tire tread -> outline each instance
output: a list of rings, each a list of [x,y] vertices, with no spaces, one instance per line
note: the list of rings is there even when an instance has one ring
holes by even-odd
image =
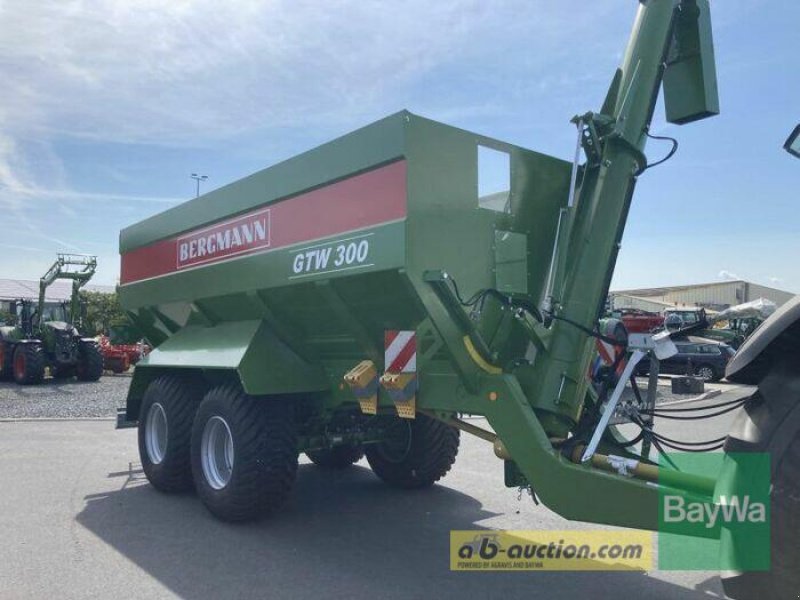
[[[80,352],[78,364],[76,371],[77,379],[81,381],[95,381],[99,380],[103,372],[103,358],[99,346],[96,342],[86,342],[82,341],[80,344]]]
[[[151,382],[146,391],[141,406],[139,422],[139,445],[141,461],[145,474],[153,487],[165,493],[183,492],[191,489],[193,484],[190,457],[190,444],[193,419],[203,391],[203,386],[186,378],[171,376],[161,376]],[[146,424],[147,410],[154,401],[160,401],[167,414],[168,436],[167,457],[158,465],[152,465],[147,455],[144,439],[144,431]]]
[[[44,356],[42,346],[38,343],[17,344],[14,355],[18,352],[23,352],[25,355],[25,374],[22,378],[18,378],[14,372],[14,378],[17,383],[23,385],[38,384],[43,380],[44,374]]]
[[[437,420],[418,413],[411,426],[411,448],[405,459],[397,463],[386,460],[376,446],[368,446],[365,451],[369,463],[376,475],[390,485],[410,489],[428,487],[444,477],[450,470],[457,456],[460,442],[460,431]]]
[[[211,389],[204,399],[194,424],[192,438],[192,464],[197,492],[207,508],[218,518],[228,521],[247,521],[272,513],[283,505],[291,492],[296,477],[298,456],[295,428],[291,407],[284,398],[256,398],[246,395],[238,385],[226,385]],[[200,458],[200,442],[207,417],[217,413],[207,410],[219,405],[226,406],[234,439],[234,470],[230,483],[222,490],[214,490],[205,481]]]

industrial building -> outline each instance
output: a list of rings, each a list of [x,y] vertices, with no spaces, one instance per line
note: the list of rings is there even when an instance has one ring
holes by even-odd
[[[39,280],[4,279],[0,278],[0,312],[7,312],[11,302],[20,299],[38,300],[39,292]],[[68,281],[55,281],[48,287],[45,299],[47,304],[58,304],[70,301],[72,283]],[[87,291],[107,293],[113,293],[115,290],[114,286],[104,285],[90,285],[81,288]]]
[[[731,280],[719,282],[667,287],[619,290],[611,292],[614,308],[636,308],[652,312],[659,312],[666,308],[677,306],[699,306],[718,311],[740,304],[763,298],[770,300],[780,307],[796,294],[781,290],[742,280]]]

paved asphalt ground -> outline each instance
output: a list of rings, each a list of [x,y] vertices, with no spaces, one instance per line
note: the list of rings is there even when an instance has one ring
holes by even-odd
[[[713,572],[592,573],[588,572],[473,573],[449,572],[449,531],[456,529],[594,529],[592,525],[569,522],[503,486],[502,464],[493,455],[489,443],[463,435],[460,456],[452,472],[438,485],[425,491],[401,492],[383,485],[363,462],[343,472],[326,472],[302,459],[293,496],[284,511],[258,524],[228,525],[212,519],[194,495],[164,495],[153,490],[144,480],[138,460],[135,430],[114,431],[112,421],[32,421],[0,421],[0,598],[261,598],[480,599],[639,598],[684,600],[722,596],[718,579]],[[663,434],[686,439],[712,438],[725,431],[731,418],[725,414],[710,427],[694,424],[662,429]],[[719,402],[748,392],[736,388],[708,402]]]

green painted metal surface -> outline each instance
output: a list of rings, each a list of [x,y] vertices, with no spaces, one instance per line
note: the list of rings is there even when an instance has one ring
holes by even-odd
[[[259,319],[255,320],[222,322],[213,327],[191,326],[183,328],[152,352],[148,358],[148,367],[177,367],[193,369],[234,369],[239,375],[247,393],[257,395],[269,393],[272,388],[279,387],[286,393],[324,391],[330,386],[319,363],[309,363],[295,353],[277,337],[267,323]]]
[[[667,120],[672,123],[683,124],[720,113],[709,4],[708,0],[696,0],[696,6],[688,4],[679,11],[675,26],[674,42],[667,57],[667,67],[664,73],[664,99]]]
[[[422,277],[430,269],[446,269],[466,295],[487,287],[512,287],[540,295],[547,261],[528,259],[536,253],[544,257],[552,246],[554,220],[566,198],[570,165],[560,160],[401,112],[314,150],[122,231],[123,281],[119,291],[123,305],[163,348],[141,366],[199,367],[232,368],[234,364],[210,352],[199,352],[186,362],[193,343],[200,350],[231,321],[261,320],[282,331],[277,337],[303,359],[325,366],[327,361],[352,361],[349,366],[368,356],[381,361],[385,329],[415,329],[440,303]],[[361,176],[396,168],[401,162],[405,171],[402,181],[405,208],[403,217],[319,238],[310,237],[293,243],[219,261],[125,282],[126,260],[140,252],[250,211],[293,203],[311,193],[320,193]],[[478,145],[486,145],[510,154],[511,203],[509,212],[498,212],[478,207]],[[241,373],[244,387],[264,393],[285,393],[305,386],[306,374],[278,361],[275,368],[289,375],[254,385]],[[370,245],[364,261],[339,270],[333,266],[339,248],[364,243]],[[269,226],[276,240],[282,227],[297,227],[274,216]],[[465,369],[475,369],[456,334],[459,358]],[[328,267],[316,269],[317,256],[308,252],[329,252]],[[308,222],[337,216],[302,214]],[[180,352],[171,349],[171,335],[181,339]],[[326,370],[331,381],[339,379],[343,373]],[[364,202],[381,202],[381,197],[366,195]],[[186,336],[184,328],[209,334]],[[289,177],[297,187],[289,190],[284,178]],[[436,318],[435,329],[449,326]],[[168,253],[159,259],[175,261]]]
[[[443,414],[462,412],[486,415],[513,458],[517,469],[546,504],[569,518],[635,527],[656,528],[658,491],[654,486],[570,462],[550,442],[574,432],[589,393],[586,376],[595,341],[584,330],[594,328],[607,293],[637,177],[646,169],[645,140],[668,57],[676,58],[669,76],[670,95],[685,91],[694,99],[669,103],[670,118],[682,123],[713,114],[716,96],[707,2],[642,1],[628,48],[600,112],[577,117],[587,162],[575,171],[575,197],[570,197],[571,163],[402,112],[128,228],[121,233],[122,273],[121,302],[158,348],[137,368],[128,402],[131,419],[148,379],[155,373],[183,369],[198,373],[231,372],[250,394],[316,393],[325,415],[357,408],[355,398],[341,383],[343,374],[367,357],[383,371],[383,334],[388,330],[416,330],[418,337],[419,408]],[[480,205],[478,152],[481,145],[508,155],[510,189],[492,209]],[[698,8],[700,21],[687,22],[687,6]],[[545,323],[536,322],[534,309],[518,307],[544,307]],[[392,411],[391,401],[380,391],[380,410]],[[485,293],[469,308],[461,302],[481,290]],[[615,447],[611,436],[603,446]]]
[[[496,230],[494,242],[495,260],[496,288],[501,292],[510,293],[527,294],[528,259],[527,242],[527,234],[510,231]]]

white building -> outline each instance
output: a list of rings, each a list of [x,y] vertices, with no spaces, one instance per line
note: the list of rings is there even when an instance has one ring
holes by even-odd
[[[793,293],[741,280],[732,280],[712,283],[666,287],[620,290],[611,292],[614,308],[637,308],[653,312],[659,312],[665,308],[677,306],[699,306],[718,311],[740,304],[762,298],[770,300],[779,306],[794,297]]]
[[[0,311],[7,312],[11,302],[20,299],[38,300],[39,292],[39,280],[4,279],[0,278]],[[45,300],[47,304],[59,304],[70,300],[71,294],[72,282],[67,280],[57,280],[47,288]],[[81,289],[88,291],[107,293],[113,293],[115,290],[114,286],[88,284]]]

